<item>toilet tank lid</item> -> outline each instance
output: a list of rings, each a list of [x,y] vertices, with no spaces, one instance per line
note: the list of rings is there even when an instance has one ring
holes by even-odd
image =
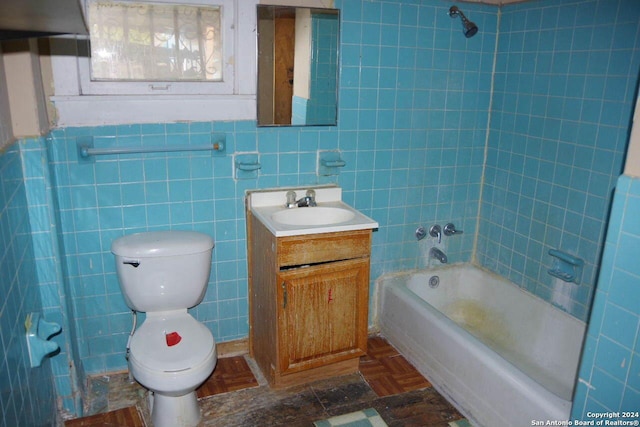
[[[203,233],[188,231],[156,231],[152,232],[145,232],[122,236],[114,240],[111,246],[111,250],[115,255],[129,257],[140,257],[147,258],[193,254],[207,251],[212,249],[214,245],[213,239],[209,236]]]

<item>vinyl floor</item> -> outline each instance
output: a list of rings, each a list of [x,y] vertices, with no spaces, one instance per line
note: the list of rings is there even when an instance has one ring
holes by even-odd
[[[269,387],[254,363],[247,355],[219,359],[214,373],[197,391],[203,415],[199,426],[241,427],[312,426],[315,421],[368,408],[375,408],[390,427],[448,427],[448,423],[463,418],[461,414],[437,392],[425,378],[395,349],[383,337],[370,337],[368,343],[368,353],[360,359],[359,373],[329,379],[281,390],[274,390]],[[126,373],[92,377],[88,386],[87,416],[64,422],[66,427],[151,427],[146,391],[136,383],[130,381]]]

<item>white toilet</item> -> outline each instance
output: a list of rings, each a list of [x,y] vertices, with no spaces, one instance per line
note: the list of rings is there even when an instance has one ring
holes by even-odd
[[[129,365],[131,373],[138,382],[154,393],[151,413],[154,427],[191,427],[197,425],[201,416],[195,391],[213,372],[217,359],[215,340],[208,328],[188,314],[187,309],[200,303],[204,297],[210,273],[213,240],[205,234],[185,231],[160,231],[134,234],[121,237],[113,241],[111,251],[115,255],[117,272],[121,289],[127,304],[133,310],[146,312],[146,321],[135,331],[130,343]]]

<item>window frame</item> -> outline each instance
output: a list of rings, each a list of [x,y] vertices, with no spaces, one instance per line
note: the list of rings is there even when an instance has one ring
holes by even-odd
[[[82,93],[80,87],[79,63],[86,59],[80,47],[83,38],[79,36],[59,36],[50,38],[50,68],[47,61],[43,62],[44,79],[51,82],[54,94],[49,98],[52,103],[52,124],[58,127],[117,125],[122,124],[157,123],[204,121],[256,120],[257,58],[256,27],[256,6],[259,0],[228,0],[234,8],[234,29],[233,50],[223,47],[227,55],[234,55],[233,93],[221,94],[198,94],[185,95],[173,93],[157,93],[109,95],[103,94],[97,95]],[[214,84],[213,82],[198,82],[197,85]],[[189,1],[174,0],[189,5]]]
[[[186,1],[174,0],[114,0],[119,3],[180,4],[198,6],[219,6],[221,10],[222,60],[223,66],[221,81],[159,81],[155,80],[125,81],[97,81],[91,80],[91,64],[89,40],[82,41],[79,46],[81,56],[78,65],[80,80],[80,94],[85,95],[150,95],[157,94],[172,95],[211,95],[232,94],[234,89],[235,69],[233,60],[235,48],[235,11],[233,5],[233,0],[190,0]],[[94,0],[87,0],[87,11],[89,2]]]

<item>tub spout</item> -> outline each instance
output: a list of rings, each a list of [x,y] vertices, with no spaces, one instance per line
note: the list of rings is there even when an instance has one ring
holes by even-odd
[[[448,260],[446,254],[443,253],[440,249],[433,247],[432,247],[429,253],[430,257],[439,260],[441,263],[446,264]]]

